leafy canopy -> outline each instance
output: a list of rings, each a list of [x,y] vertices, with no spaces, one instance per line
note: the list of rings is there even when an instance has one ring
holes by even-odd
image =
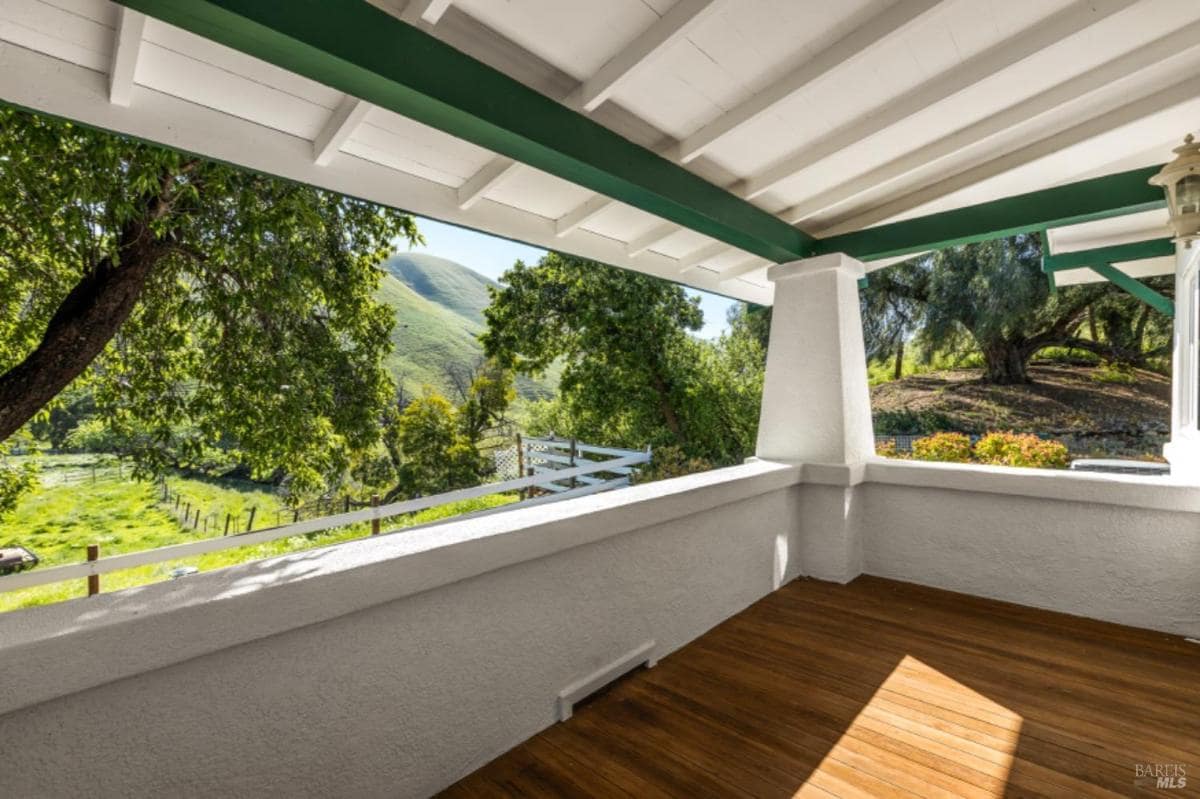
[[[101,273],[119,284],[123,270],[145,269],[144,285],[131,280],[122,290],[137,292],[135,307],[74,385],[91,390],[103,420],[139,443],[133,454],[145,468],[190,464],[215,447],[258,474],[286,471],[300,490],[317,488],[325,475],[343,467],[348,452],[377,440],[379,415],[393,393],[381,362],[388,349],[392,314],[371,298],[379,279],[378,265],[398,238],[417,241],[415,222],[405,214],[327,192],[64,122],[7,109],[0,111],[0,379],[39,348],[63,347],[53,336],[90,300],[88,280]]]

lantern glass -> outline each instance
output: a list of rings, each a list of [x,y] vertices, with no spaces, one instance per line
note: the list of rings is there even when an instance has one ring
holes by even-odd
[[[1175,188],[1175,201],[1177,214],[1193,214],[1200,213],[1200,174],[1188,174],[1177,181]]]

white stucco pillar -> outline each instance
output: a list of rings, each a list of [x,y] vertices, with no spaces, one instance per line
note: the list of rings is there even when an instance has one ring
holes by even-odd
[[[777,265],[767,272],[776,287],[756,455],[765,460],[845,465],[860,463],[875,452],[857,282],[865,274],[863,263],[838,253]]]
[[[1197,426],[1200,419],[1200,243],[1193,242],[1190,248],[1178,243],[1176,259],[1174,336],[1172,376],[1171,440],[1164,448],[1164,455],[1170,464],[1172,476],[1200,482],[1200,431]]]
[[[759,459],[852,468],[875,453],[857,281],[865,274],[863,264],[843,254],[831,254],[772,267],[768,274],[776,287],[756,454]],[[863,560],[858,488],[852,483],[853,468],[821,470],[826,475],[835,475],[834,484],[819,484],[815,479],[802,486],[798,511],[798,571],[810,577],[846,583],[861,573]]]

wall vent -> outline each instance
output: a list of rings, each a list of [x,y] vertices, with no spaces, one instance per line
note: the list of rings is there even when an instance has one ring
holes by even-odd
[[[559,692],[557,702],[559,721],[567,721],[571,716],[575,705],[587,697],[641,665],[651,668],[657,663],[654,640],[649,640],[598,670],[572,683]]]

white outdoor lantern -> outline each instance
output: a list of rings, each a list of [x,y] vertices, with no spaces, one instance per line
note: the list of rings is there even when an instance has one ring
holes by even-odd
[[[1195,143],[1193,135],[1188,134],[1182,146],[1175,149],[1176,158],[1162,167],[1159,173],[1150,178],[1150,184],[1164,187],[1169,207],[1170,223],[1176,234],[1175,242],[1188,243],[1200,237],[1200,143]]]

